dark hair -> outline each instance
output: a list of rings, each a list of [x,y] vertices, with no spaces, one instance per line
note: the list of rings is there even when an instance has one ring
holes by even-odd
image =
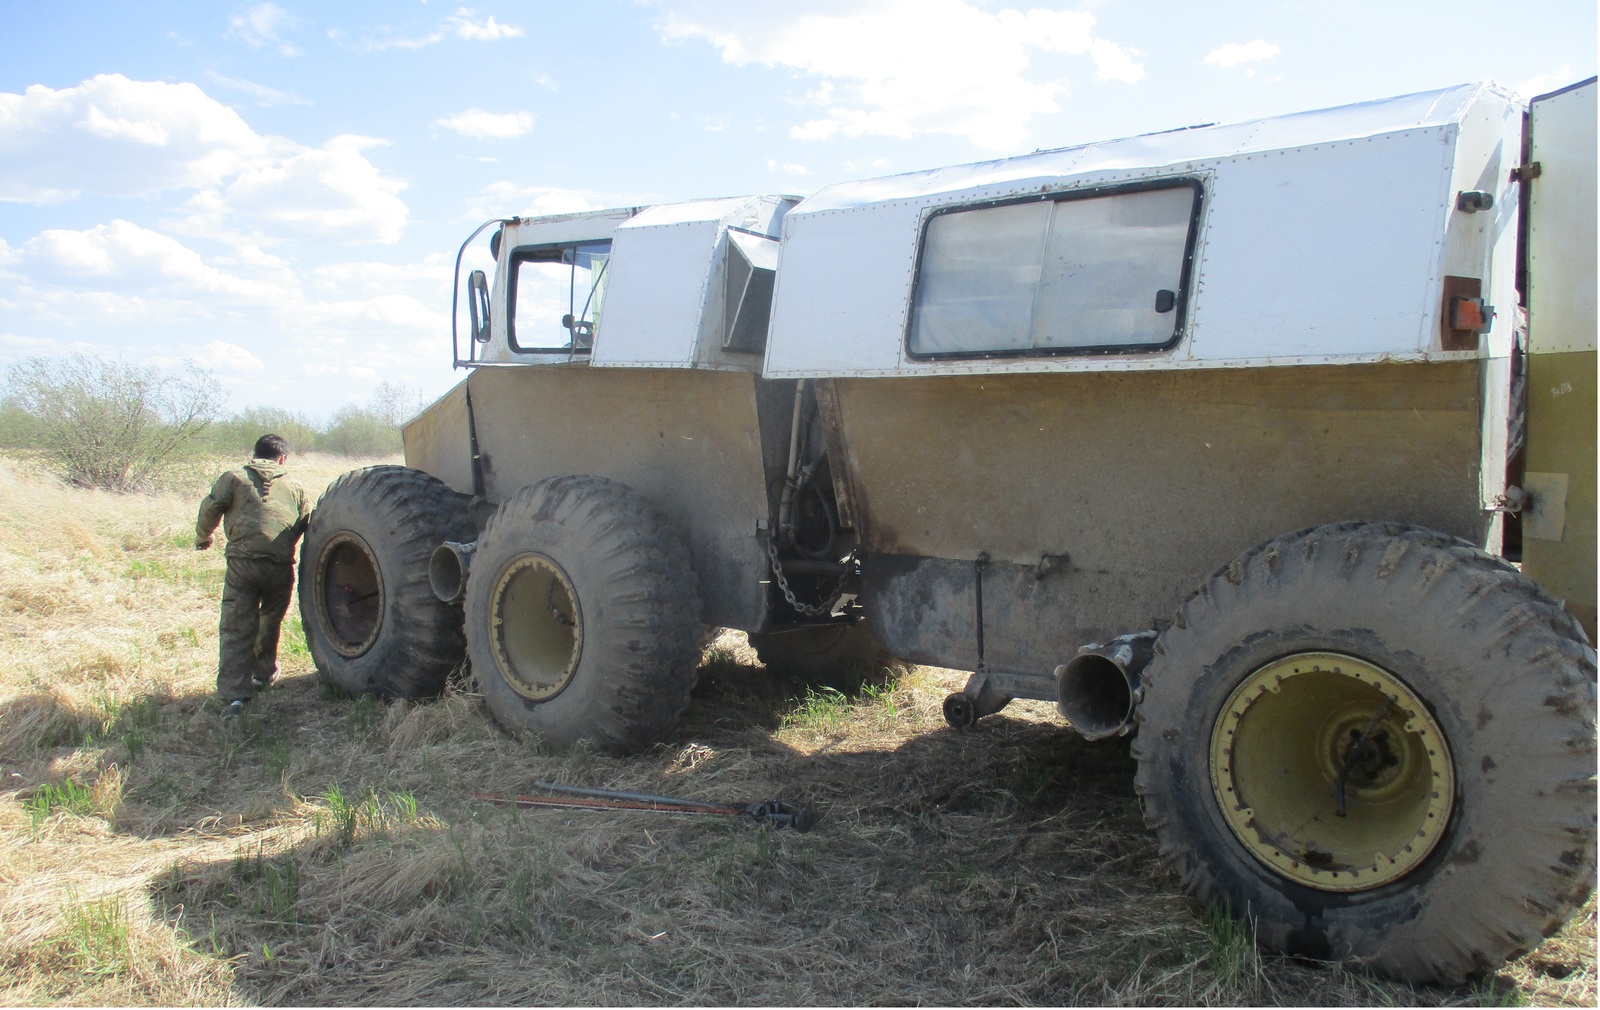
[[[256,441],[253,452],[254,458],[267,459],[275,459],[280,456],[287,456],[289,447],[287,441],[282,437],[276,434],[265,434]]]

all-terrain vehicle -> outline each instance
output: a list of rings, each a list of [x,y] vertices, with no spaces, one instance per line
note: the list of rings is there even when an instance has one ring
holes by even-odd
[[[305,540],[300,598],[309,645],[323,675],[351,690],[406,697],[435,693],[466,660],[495,719],[552,743],[635,750],[667,737],[690,698],[703,626],[743,629],[767,662],[822,677],[878,654],[973,673],[944,711],[961,728],[1019,698],[1055,700],[1069,725],[1090,738],[1135,733],[1136,787],[1163,852],[1191,892],[1249,917],[1266,945],[1319,957],[1351,958],[1407,980],[1456,980],[1528,950],[1560,926],[1595,887],[1595,86],[1593,80],[1531,103],[1482,84],[1237,125],[1196,128],[829,187],[810,197],[760,196],[486,223],[494,272],[470,271],[455,358],[469,376],[405,427],[406,464],[347,473],[323,495]]]

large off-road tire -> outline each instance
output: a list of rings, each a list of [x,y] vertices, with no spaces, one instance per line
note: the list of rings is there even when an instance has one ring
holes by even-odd
[[[1595,652],[1560,604],[1505,563],[1454,537],[1392,523],[1354,523],[1308,530],[1269,541],[1220,570],[1178,610],[1148,666],[1135,746],[1138,791],[1163,855],[1199,900],[1223,904],[1253,924],[1264,946],[1323,959],[1349,959],[1405,981],[1453,983],[1518,956],[1558,929],[1595,886]]]
[[[408,699],[440,693],[450,672],[461,663],[465,650],[461,606],[442,603],[430,589],[428,571],[431,552],[443,541],[472,541],[475,531],[465,505],[444,483],[422,471],[392,465],[370,467],[341,475],[325,490],[314,511],[302,547],[299,598],[304,630],[315,665],[325,678],[347,691]]]
[[[864,620],[746,636],[750,644],[765,667],[771,672],[805,684],[843,689],[877,676],[885,669],[895,669],[898,663],[878,643]]]
[[[634,489],[596,476],[560,476],[520,489],[494,512],[478,542],[465,601],[468,650],[485,702],[496,719],[508,728],[533,731],[548,745],[564,749],[582,740],[601,750],[626,753],[660,741],[673,729],[689,701],[699,658],[700,606],[689,552],[665,515]]]

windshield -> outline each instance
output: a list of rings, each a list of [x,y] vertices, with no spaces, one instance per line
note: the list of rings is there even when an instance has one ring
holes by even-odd
[[[588,353],[600,321],[611,243],[603,242],[516,251],[512,256],[510,302],[512,308],[509,331],[511,347],[514,351]]]

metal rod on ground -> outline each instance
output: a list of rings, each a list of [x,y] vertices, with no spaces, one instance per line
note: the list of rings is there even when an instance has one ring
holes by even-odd
[[[766,800],[756,803],[723,804],[648,794],[570,786],[538,781],[533,786],[551,795],[513,795],[480,792],[472,793],[474,799],[499,805],[512,805],[520,807],[549,807],[571,809],[606,809],[721,816],[744,817],[803,832],[808,831],[815,821],[814,814],[807,808],[795,809],[777,800]]]

